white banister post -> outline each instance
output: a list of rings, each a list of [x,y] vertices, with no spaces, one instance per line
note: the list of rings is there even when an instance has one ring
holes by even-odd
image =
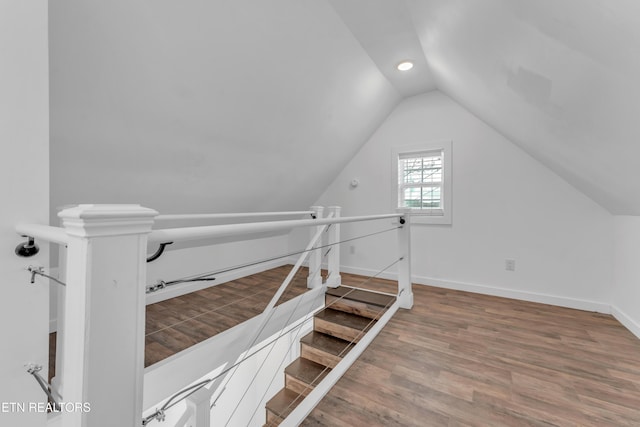
[[[151,230],[156,211],[136,205],[81,205],[60,211],[59,216],[70,239],[67,250],[63,351],[63,371],[64,402],[89,406],[90,410],[62,411],[61,426],[75,427],[137,426],[141,424],[144,363],[144,332],[147,235]]]
[[[189,427],[211,427],[211,408],[210,403],[213,391],[205,387],[202,387],[185,399],[187,407],[193,414],[186,425]]]
[[[52,389],[59,397],[64,395],[63,385],[61,380],[64,376],[63,372],[64,348],[63,343],[65,331],[64,318],[66,293],[65,292],[65,286],[60,285],[51,281],[51,285],[57,294],[56,321],[56,347],[55,376],[51,381]],[[58,248],[58,278],[61,282],[66,283],[66,247],[60,245]]]
[[[322,285],[321,267],[322,259],[322,249],[313,249],[309,255],[309,274],[307,278],[307,288],[312,289]],[[324,208],[321,206],[313,206],[309,209],[313,210],[314,219],[318,219],[322,218]],[[313,238],[322,226],[310,227],[310,236]],[[315,247],[322,246],[322,238],[313,246]]]
[[[408,209],[400,219],[400,228],[398,228],[398,253],[400,260],[398,263],[398,280],[399,304],[401,308],[411,309],[413,305],[413,298],[411,278],[411,260],[410,217]]]
[[[330,224],[328,231],[328,265],[328,274],[326,282],[328,287],[337,287],[341,285],[340,266],[340,224]],[[333,214],[333,218],[340,218],[341,207],[337,206],[328,207],[329,214]]]

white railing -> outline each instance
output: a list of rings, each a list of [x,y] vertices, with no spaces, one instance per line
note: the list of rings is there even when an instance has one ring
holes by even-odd
[[[308,211],[293,211],[271,212],[260,212],[238,213],[197,214],[169,214],[159,215],[155,218],[155,222],[166,221],[202,220],[240,219],[251,218],[261,218],[286,217],[306,215],[315,215],[313,209]]]
[[[91,412],[79,411],[62,412],[56,421],[67,427],[94,427],[118,425],[140,425],[143,405],[144,351],[144,314],[146,277],[146,252],[148,243],[182,242],[310,227],[314,236],[294,268],[299,268],[306,254],[310,252],[308,286],[317,289],[322,280],[319,275],[322,259],[319,240],[328,226],[328,279],[324,285],[336,286],[340,284],[339,258],[340,224],[375,220],[394,219],[405,225],[398,228],[398,307],[410,308],[413,303],[410,281],[410,262],[409,217],[402,213],[383,215],[340,217],[339,207],[329,208],[329,217],[322,218],[322,208],[314,207],[309,211],[277,213],[171,215],[158,216],[156,211],[136,205],[80,205],[59,212],[63,227],[21,224],[15,228],[19,234],[66,245],[60,267],[66,286],[59,323],[64,329],[57,347],[62,359],[57,371],[56,392],[67,402],[90,402]],[[152,230],[155,218],[162,220],[190,220],[232,218],[275,217],[308,214],[316,219],[283,220]],[[205,417],[204,402],[208,405],[215,388],[190,396],[189,403],[190,419]],[[277,300],[292,277],[292,272],[270,303],[256,326],[258,331],[263,329]],[[187,383],[197,380],[196,375],[183,381]],[[254,343],[260,334],[256,333],[249,341]]]
[[[149,243],[160,243],[169,241],[182,242],[251,234],[264,232],[288,230],[296,228],[322,226],[320,225],[338,224],[387,219],[399,218],[405,216],[402,214],[388,214],[384,215],[378,215],[360,216],[325,219],[293,220],[273,221],[233,224],[193,227],[171,228],[157,230],[153,230],[150,234],[148,238]]]
[[[69,236],[63,228],[36,224],[19,224],[14,228],[18,234],[25,236],[33,237],[33,238],[63,245],[69,244]]]

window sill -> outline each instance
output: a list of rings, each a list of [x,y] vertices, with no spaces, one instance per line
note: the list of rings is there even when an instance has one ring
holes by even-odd
[[[423,214],[416,212],[412,212],[410,211],[408,212],[411,216],[411,224],[423,224],[428,225],[432,224],[441,225],[452,225],[451,214],[447,215],[446,213],[442,215],[433,215]],[[398,209],[397,212],[407,212],[407,211],[402,209]]]

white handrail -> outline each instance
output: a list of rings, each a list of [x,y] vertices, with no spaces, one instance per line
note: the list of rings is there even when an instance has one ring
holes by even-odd
[[[32,237],[36,239],[41,239],[46,241],[64,245],[68,244],[69,240],[69,237],[63,228],[37,224],[18,224],[15,228],[16,232],[21,235]]]
[[[284,230],[295,228],[365,221],[384,219],[398,218],[407,215],[402,213],[391,214],[345,217],[329,219],[291,220],[273,221],[239,224],[230,224],[209,226],[193,227],[173,228],[157,230],[152,231],[148,237],[148,243],[155,243],[200,240],[203,239],[264,232]]]
[[[273,217],[295,216],[300,215],[312,215],[314,211],[291,211],[287,212],[262,212],[240,213],[226,213],[204,214],[169,214],[159,215],[155,217],[155,221],[187,220],[214,219],[235,219],[242,218]]]

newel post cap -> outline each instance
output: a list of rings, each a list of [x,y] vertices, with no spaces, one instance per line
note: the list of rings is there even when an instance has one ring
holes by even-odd
[[[83,237],[109,236],[150,233],[155,217],[159,215],[157,211],[134,204],[81,204],[61,211],[57,214],[62,220],[62,224],[68,235]]]

